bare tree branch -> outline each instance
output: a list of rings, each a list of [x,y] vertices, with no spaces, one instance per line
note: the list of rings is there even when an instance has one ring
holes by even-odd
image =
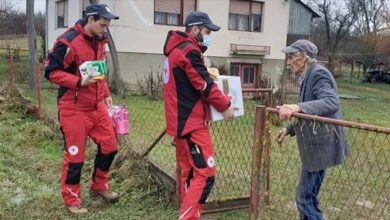
[[[355,11],[356,9],[356,5],[353,0],[311,0],[311,4],[322,14],[323,22],[325,29],[326,39],[325,52],[329,53],[328,60],[328,67],[332,72],[334,67],[333,63],[334,55],[338,49],[341,41],[347,36],[349,36],[350,31],[356,20],[357,15]]]
[[[383,16],[387,7],[385,0],[356,0],[358,7],[358,12],[360,16],[358,16],[358,21],[355,27],[360,38],[361,42],[359,45],[359,49],[362,56],[363,64],[363,68],[364,74],[369,67],[375,63],[378,56],[375,55],[379,49],[378,46],[381,45],[382,38],[377,35],[378,31],[386,22]]]

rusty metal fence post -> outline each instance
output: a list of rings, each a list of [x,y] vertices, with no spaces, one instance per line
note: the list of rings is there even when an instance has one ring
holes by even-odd
[[[252,161],[251,183],[250,200],[250,220],[257,220],[259,215],[259,211],[260,191],[261,191],[260,186],[261,170],[264,139],[265,119],[265,106],[257,106],[256,109],[255,124],[253,144]]]
[[[271,143],[270,136],[271,131],[270,130],[270,125],[269,114],[266,110],[265,115],[265,125],[263,133],[263,149],[262,166],[261,173],[262,177],[261,181],[262,187],[261,198],[261,202],[264,202],[265,204],[269,204],[270,183],[270,167],[271,161],[270,163],[271,158],[270,153],[270,147]]]
[[[327,169],[326,179],[321,187],[320,198],[322,210],[326,219],[387,219],[389,207],[388,199],[389,191],[389,166],[390,151],[388,151],[390,144],[390,128],[318,116],[298,113],[291,115],[303,125],[299,128],[306,126],[312,130],[318,132],[322,129],[329,132],[337,132],[344,135],[349,147],[349,155],[344,163]],[[269,219],[299,219],[294,193],[301,167],[299,151],[293,147],[297,145],[296,138],[289,138],[284,141],[285,148],[272,148],[272,162],[269,155],[266,155],[267,141],[275,141],[266,136],[270,136],[269,129],[272,125],[267,118],[272,115],[278,115],[278,110],[274,108],[266,108],[265,117],[265,127],[263,135],[263,162],[261,166],[261,170],[267,170],[267,162],[270,162],[272,191],[271,195],[267,194],[267,189],[264,190],[266,206],[262,206],[262,200],[258,201],[259,212],[258,217]],[[260,196],[262,195],[263,179],[263,174],[260,178]],[[304,145],[309,149],[315,149],[315,145]],[[272,134],[277,136],[277,130],[272,129]],[[342,126],[341,131],[334,126]],[[282,126],[287,126],[286,121]],[[266,202],[269,195],[269,203]],[[312,151],[314,156],[316,151]]]

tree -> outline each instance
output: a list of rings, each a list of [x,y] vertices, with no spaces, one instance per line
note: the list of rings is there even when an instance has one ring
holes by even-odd
[[[117,53],[117,52],[114,41],[112,37],[111,33],[108,28],[108,30],[107,35],[109,39],[109,43],[108,44],[112,61],[113,65],[113,75],[112,73],[113,78],[113,82],[114,82],[117,94],[121,97],[124,97],[124,87],[123,82],[121,78],[120,70],[119,59]],[[90,4],[97,4],[97,0],[89,0]]]
[[[26,0],[26,12],[27,16],[26,23],[28,35],[29,60],[29,83],[30,89],[35,89],[37,88],[36,67],[36,32],[35,28],[34,11],[34,0]]]
[[[359,36],[360,36],[361,42],[359,49],[362,56],[363,64],[363,73],[365,74],[368,68],[374,64],[377,56],[377,49],[380,42],[380,38],[377,34],[378,30],[384,25],[386,21],[383,15],[385,14],[386,8],[385,0],[355,0],[358,5],[358,13],[357,22],[355,28]]]
[[[319,35],[325,38],[326,43],[324,47],[324,51],[327,55],[328,61],[328,67],[332,73],[334,70],[334,60],[335,54],[339,48],[341,41],[349,35],[351,28],[354,24],[356,20],[357,14],[355,13],[356,5],[354,0],[311,0],[310,4],[314,6],[321,15],[322,13],[322,19],[317,27],[322,27],[322,33]]]
[[[15,7],[12,1],[8,0],[0,0],[0,34],[3,35],[9,34],[13,30],[12,23],[15,19],[18,16],[19,12]]]

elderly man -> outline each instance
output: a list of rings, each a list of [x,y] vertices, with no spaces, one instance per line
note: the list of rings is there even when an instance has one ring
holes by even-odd
[[[298,187],[296,193],[296,201],[301,219],[308,220],[319,220],[324,218],[319,207],[318,195],[324,178],[326,169],[343,163],[348,155],[348,149],[343,129],[343,127],[310,122],[299,119],[285,128],[281,129],[278,140],[281,145],[286,135],[296,136],[302,164]],[[337,119],[341,119],[340,105],[338,96],[336,83],[332,75],[327,69],[316,62],[317,48],[313,43],[307,40],[299,40],[281,51],[287,55],[287,67],[290,72],[299,75],[300,92],[299,97],[298,104],[278,106],[280,119],[285,120],[290,119],[291,115],[298,112]]]

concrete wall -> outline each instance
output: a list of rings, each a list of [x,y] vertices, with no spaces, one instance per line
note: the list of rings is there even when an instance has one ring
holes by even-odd
[[[57,28],[56,5],[57,1],[53,0],[49,0],[48,2],[47,0],[47,6],[48,10],[46,11],[47,15],[47,29],[48,27],[47,34],[47,40],[46,44],[48,49],[51,49],[57,37],[67,30],[67,28]],[[76,0],[68,0],[68,16],[67,23],[69,27],[73,26],[76,21],[80,18],[82,17],[82,1]]]
[[[154,75],[163,73],[162,72],[164,56],[163,55],[155,54],[126,53],[120,52],[118,54],[122,79],[127,83],[134,84],[139,80],[143,80],[145,76],[146,76],[152,72]],[[111,59],[108,55],[108,59],[107,57],[109,71],[112,73],[112,64]]]

